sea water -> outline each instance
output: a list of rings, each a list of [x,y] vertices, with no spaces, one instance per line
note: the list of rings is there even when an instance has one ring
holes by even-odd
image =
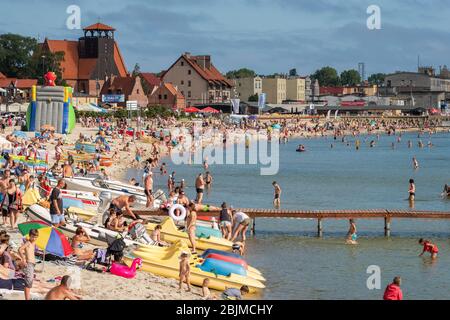
[[[316,238],[317,220],[297,219],[256,219],[256,236],[249,236],[247,243],[247,259],[250,264],[262,271],[267,280],[267,287],[262,294],[262,299],[381,299],[386,285],[397,275],[402,277],[405,299],[450,299],[450,220],[394,219],[391,223],[391,238],[384,238],[384,219],[367,220],[357,219],[358,246],[345,245],[345,238],[348,227],[348,220],[323,220],[324,238]],[[450,134],[422,135],[425,148],[419,148],[417,133],[403,134],[400,144],[394,136],[381,136],[379,141],[376,136],[347,137],[348,144],[332,138],[295,139],[280,145],[280,170],[276,176],[260,176],[260,165],[210,165],[209,169],[214,179],[212,190],[204,195],[204,203],[219,205],[224,201],[235,207],[260,208],[272,208],[273,194],[272,182],[277,181],[282,189],[282,209],[316,210],[323,209],[409,209],[408,194],[408,182],[411,177],[416,181],[415,209],[450,211],[450,200],[440,197],[445,182],[450,185]],[[166,158],[168,173],[176,170],[176,182],[184,178],[187,184],[186,193],[191,198],[195,198],[195,176],[205,171],[201,165],[174,165]],[[438,259],[433,263],[427,255],[417,257],[423,248],[417,244],[420,237],[426,237],[438,244],[440,250]],[[369,290],[366,282],[371,274],[367,273],[368,267],[374,265],[380,268],[381,288]],[[161,176],[157,170],[155,176],[155,190],[159,188],[167,191],[167,175]],[[299,154],[295,151],[299,143],[305,145],[307,151]],[[416,157],[420,165],[418,170],[413,170],[412,157]],[[130,170],[128,177],[140,177],[143,173]],[[355,149],[355,139],[362,141],[360,150]],[[426,147],[428,140],[432,140],[433,148]],[[375,147],[369,147],[371,139],[376,141]],[[408,140],[412,140],[413,148],[408,148]]]

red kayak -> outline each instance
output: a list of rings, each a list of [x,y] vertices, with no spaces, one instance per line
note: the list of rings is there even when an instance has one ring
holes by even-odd
[[[245,268],[245,269],[249,269],[248,268],[247,262],[242,259],[237,258],[229,256],[226,256],[214,253],[210,253],[205,259],[209,258],[223,261],[228,262],[239,265]]]

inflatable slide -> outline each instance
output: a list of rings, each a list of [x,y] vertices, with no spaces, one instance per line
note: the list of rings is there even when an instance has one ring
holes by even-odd
[[[56,75],[52,72],[45,74],[46,86],[32,86],[32,98],[27,113],[27,131],[41,131],[41,127],[45,125],[49,125],[54,127],[56,133],[66,134],[71,132],[75,126],[75,112],[72,103],[72,87],[55,86]]]

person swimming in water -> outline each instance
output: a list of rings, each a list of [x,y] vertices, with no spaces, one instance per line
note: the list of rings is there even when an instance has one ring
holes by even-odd
[[[419,164],[416,158],[414,157],[413,156],[412,163],[413,161],[413,166],[414,170],[417,170],[419,168]]]

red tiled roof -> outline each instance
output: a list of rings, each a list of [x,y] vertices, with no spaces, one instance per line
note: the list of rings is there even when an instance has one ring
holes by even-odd
[[[121,90],[123,95],[124,93],[126,96],[130,95],[134,87],[135,83],[135,78],[131,77],[113,77],[113,80],[111,84],[111,79],[110,79],[106,82],[105,83],[101,91],[101,94],[108,94],[108,91],[111,90],[113,94],[116,94],[117,90]]]
[[[107,25],[101,23],[97,23],[90,26],[84,28],[83,30],[88,30],[86,31],[93,30],[112,31],[113,31],[117,30]]]
[[[64,59],[61,63],[62,77],[67,80],[73,80],[78,79],[78,63],[79,59],[78,52],[78,41],[56,40],[46,40],[47,45],[49,49],[52,53],[61,52],[65,52]]]
[[[176,89],[172,83],[164,83],[164,85],[169,91],[170,92],[175,96],[177,96],[179,98],[184,98],[184,97],[179,90]]]
[[[114,60],[119,72],[119,75],[122,77],[126,77],[128,74],[123,57],[117,44],[117,42],[115,42],[114,51]]]
[[[154,86],[158,86],[161,84],[162,80],[153,73],[141,73],[140,75],[142,79],[146,81],[149,85]]]
[[[335,94],[335,95],[339,94],[343,94],[344,90],[344,87],[322,87],[321,85],[320,90],[320,94],[331,94],[331,95]]]
[[[3,79],[7,77],[2,73],[0,71],[0,79]]]
[[[79,60],[78,71],[78,79],[91,79],[92,72],[93,72],[95,68],[97,63],[97,59],[93,58],[91,59],[81,59]]]
[[[62,75],[63,79],[68,80],[89,79],[97,64],[97,59],[79,59],[78,50],[78,41],[56,40],[46,40],[46,43],[50,51],[54,53],[59,51],[65,52],[64,59],[61,63]],[[114,50],[114,61],[118,69],[119,74],[122,78],[127,76],[127,70],[119,48],[115,41]]]
[[[184,54],[167,70],[170,70],[180,59],[184,58],[191,66],[201,77],[207,81],[211,81],[226,85],[231,87],[234,85],[230,81],[223,76],[215,67],[211,62],[210,64],[210,68],[205,68],[198,64],[198,59],[202,56],[189,56]],[[166,70],[161,77],[162,79],[167,72]]]
[[[4,78],[0,79],[0,87],[5,88],[7,87],[13,82],[16,88],[21,89],[28,89],[32,87],[33,85],[37,85],[38,81],[37,79],[25,79],[7,78]]]

